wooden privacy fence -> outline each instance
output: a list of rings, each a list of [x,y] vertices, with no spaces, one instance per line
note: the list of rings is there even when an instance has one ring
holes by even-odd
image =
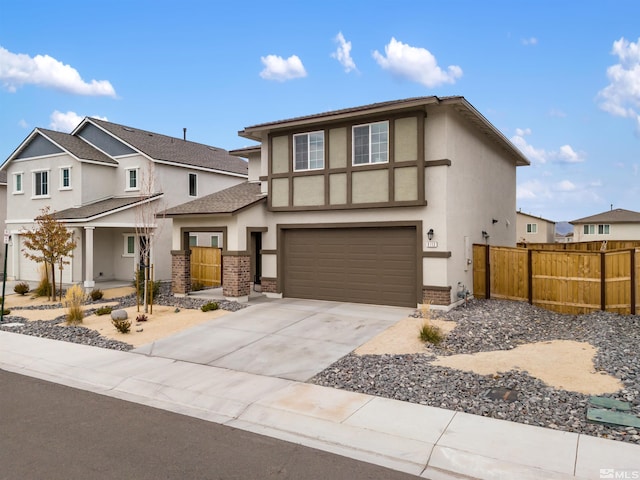
[[[213,247],[198,247],[192,246],[191,248],[191,258],[190,262],[191,268],[191,280],[192,284],[198,282],[207,287],[216,287],[221,285],[222,281],[222,274],[221,249]]]
[[[566,250],[537,250],[521,248],[497,247],[485,245],[473,245],[474,282],[473,293],[476,298],[496,298],[523,301],[560,313],[579,314],[600,310],[626,314],[636,314],[636,302],[640,295],[640,289],[637,280],[640,274],[640,248],[610,251]]]

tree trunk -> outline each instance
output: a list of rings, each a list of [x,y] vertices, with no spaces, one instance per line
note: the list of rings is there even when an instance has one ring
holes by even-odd
[[[56,293],[55,272],[55,262],[51,262],[51,268],[52,280],[51,287],[52,301],[56,301]]]

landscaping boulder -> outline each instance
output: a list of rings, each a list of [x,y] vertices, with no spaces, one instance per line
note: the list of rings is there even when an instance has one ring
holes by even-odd
[[[114,320],[126,320],[128,317],[126,310],[122,309],[116,309],[118,310],[113,310],[111,313],[111,318]]]

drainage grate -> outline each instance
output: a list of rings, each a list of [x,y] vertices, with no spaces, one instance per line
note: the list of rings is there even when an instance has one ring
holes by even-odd
[[[502,387],[491,389],[484,393],[484,396],[493,400],[501,400],[509,402],[513,402],[518,400],[518,391],[513,389],[509,389]]]

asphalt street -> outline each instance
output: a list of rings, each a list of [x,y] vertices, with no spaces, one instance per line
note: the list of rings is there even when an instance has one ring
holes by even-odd
[[[100,395],[0,370],[0,479],[41,480],[70,479],[155,479],[307,479],[374,479],[405,480],[417,477],[343,457],[193,418]]]

